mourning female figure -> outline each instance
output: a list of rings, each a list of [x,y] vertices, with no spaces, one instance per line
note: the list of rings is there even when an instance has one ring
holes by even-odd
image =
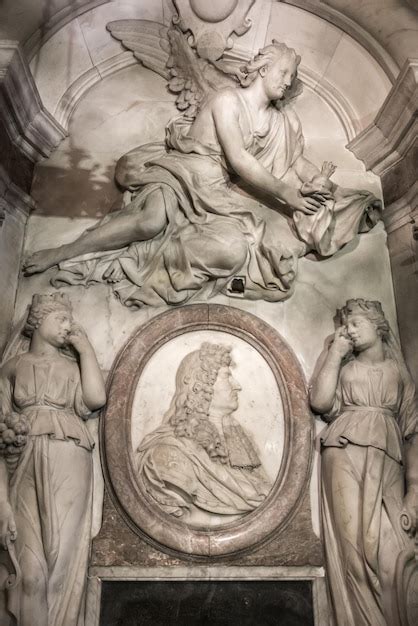
[[[395,626],[400,623],[396,609],[395,586],[395,572],[397,557],[408,543],[408,537],[401,527],[401,513],[408,513],[413,520],[418,498],[418,428],[414,386],[379,302],[358,299],[348,301],[339,314],[341,322],[324,362],[313,382],[310,396],[313,409],[331,423],[321,435],[322,453],[323,524],[327,571],[332,603],[338,626]]]
[[[30,349],[6,361],[0,372],[0,421],[8,427],[2,434],[2,455],[0,459],[0,506],[1,540],[5,546],[14,540],[14,548],[21,571],[20,584],[8,592],[7,609],[20,626],[82,626],[84,622],[83,595],[86,579],[91,523],[92,485],[92,451],[94,444],[84,421],[90,413],[105,405],[105,393],[103,379],[92,347],[83,330],[73,322],[70,305],[66,297],[58,294],[34,296],[23,332],[30,337]],[[9,463],[14,456],[19,462]],[[26,442],[21,438],[27,431]]]

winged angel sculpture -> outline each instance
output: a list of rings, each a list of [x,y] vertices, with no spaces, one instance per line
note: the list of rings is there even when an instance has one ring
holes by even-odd
[[[181,114],[167,124],[165,141],[141,145],[123,156],[116,165],[116,181],[126,193],[123,209],[110,214],[71,243],[35,253],[26,261],[24,270],[27,276],[58,265],[52,284],[88,284],[94,282],[109,282],[125,306],[183,304],[194,297],[209,297],[217,293],[274,301],[286,300],[292,293],[297,270],[297,259],[312,251],[321,256],[330,256],[359,233],[368,230],[380,218],[380,203],[370,192],[344,189],[331,182],[330,177],[335,169],[332,163],[324,163],[321,171],[304,157],[301,124],[290,103],[300,93],[302,85],[296,74],[301,58],[284,44],[274,41],[243,66],[224,57],[214,63],[200,58],[176,24],[168,27],[141,20],[123,20],[108,24],[109,31],[145,65],[167,79],[169,90],[177,94],[176,105]]]

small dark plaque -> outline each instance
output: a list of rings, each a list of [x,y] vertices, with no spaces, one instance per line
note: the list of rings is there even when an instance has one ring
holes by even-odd
[[[164,582],[136,581],[104,581],[102,587],[100,626],[201,626],[271,626],[314,626],[311,581],[168,581]]]

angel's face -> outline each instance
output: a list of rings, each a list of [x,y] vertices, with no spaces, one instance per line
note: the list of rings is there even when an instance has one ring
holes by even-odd
[[[284,55],[269,66],[261,69],[265,71],[260,73],[262,75],[265,92],[268,98],[273,101],[284,98],[287,89],[291,86],[296,75],[297,67],[297,63],[292,55]]]

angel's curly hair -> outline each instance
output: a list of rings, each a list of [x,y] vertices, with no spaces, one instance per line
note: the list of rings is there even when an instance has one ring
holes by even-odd
[[[23,334],[27,337],[31,338],[35,329],[39,327],[44,319],[51,313],[57,311],[62,311],[72,316],[72,310],[70,301],[67,295],[57,292],[58,293],[46,294],[34,294],[25,325],[23,329]]]
[[[249,86],[256,78],[259,70],[263,67],[269,67],[270,65],[284,56],[291,56],[298,66],[302,58],[298,55],[297,55],[294,49],[290,48],[285,44],[274,39],[273,39],[271,44],[259,50],[258,54],[242,68],[243,72],[245,73],[245,77],[240,80],[241,85],[245,87]]]
[[[200,349],[189,354],[182,360],[176,375],[176,390],[174,400],[174,409],[170,417],[169,422],[174,429],[175,437],[192,439],[205,449],[211,459],[217,462],[226,463],[228,456],[216,427],[209,419],[209,412],[213,394],[213,388],[221,367],[229,367],[231,363],[231,348],[227,346],[206,342],[201,345]]]
[[[347,318],[352,315],[361,315],[365,317],[375,325],[384,342],[386,341],[390,332],[390,327],[383,310],[380,301],[371,301],[360,298],[355,299],[348,299],[344,307],[337,311],[337,319],[341,325],[345,325],[347,322]]]

